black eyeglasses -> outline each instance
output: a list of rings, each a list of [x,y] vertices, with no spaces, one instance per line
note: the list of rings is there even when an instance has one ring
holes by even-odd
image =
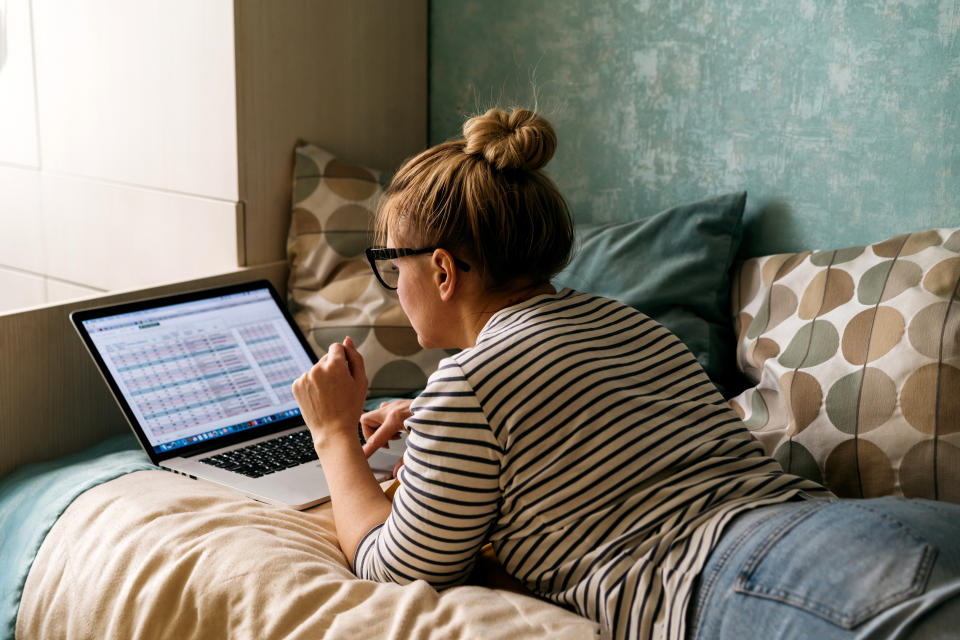
[[[373,247],[366,249],[365,253],[373,271],[381,285],[390,290],[397,290],[399,271],[393,261],[399,258],[430,253],[434,252],[438,247],[423,248],[419,249]],[[454,263],[456,267],[464,271],[470,271],[470,265],[454,257]]]

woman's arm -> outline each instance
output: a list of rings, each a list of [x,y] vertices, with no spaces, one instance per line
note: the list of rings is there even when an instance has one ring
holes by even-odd
[[[348,336],[343,344],[334,343],[316,365],[293,383],[293,392],[312,436],[316,451],[330,489],[332,507],[339,544],[352,568],[359,543],[369,531],[386,520],[391,510],[391,503],[383,493],[367,462],[357,434],[357,424],[361,414],[368,385],[361,356]]]
[[[413,415],[406,422],[410,430],[398,489],[394,495],[391,513],[383,527],[363,540],[357,553],[355,570],[358,576],[372,580],[405,583],[421,579],[438,588],[454,586],[467,578],[482,545],[487,542],[499,510],[501,496],[499,483],[502,452],[471,387],[455,361],[445,360],[429,380],[426,388],[411,405]]]
[[[317,447],[317,453],[331,492],[331,502],[338,540],[350,567],[354,568],[355,555],[361,541],[370,530],[386,521],[390,513],[391,505],[371,471],[356,434],[356,422],[354,422],[352,441],[340,438],[328,441]]]

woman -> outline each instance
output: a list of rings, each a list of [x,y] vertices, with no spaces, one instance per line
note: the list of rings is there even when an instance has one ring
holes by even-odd
[[[464,124],[464,139],[445,142],[411,159],[398,171],[383,199],[376,224],[387,247],[369,250],[368,257],[382,284],[395,289],[423,347],[462,349],[440,365],[414,403],[395,403],[361,416],[367,385],[362,359],[350,339],[336,345],[293,386],[329,482],[338,537],[347,559],[362,578],[403,583],[422,578],[440,589],[464,581],[482,545],[490,541],[504,569],[534,592],[593,619],[613,637],[789,637],[849,637],[869,629],[885,635],[903,619],[956,594],[957,553],[952,560],[915,536],[902,536],[905,526],[881,526],[901,518],[954,522],[941,535],[957,535],[958,510],[950,505],[868,500],[851,509],[814,483],[785,473],[764,454],[682,344],[655,321],[617,302],[569,290],[555,291],[549,279],[566,265],[573,241],[571,218],[561,195],[541,170],[553,154],[557,140],[550,124],[530,110],[491,111]],[[369,436],[367,455],[406,425],[410,433],[399,487],[391,504],[370,472],[355,432],[358,418]],[[827,535],[831,550],[805,543]],[[859,536],[855,554],[838,549]],[[834,559],[852,564],[838,571]]]

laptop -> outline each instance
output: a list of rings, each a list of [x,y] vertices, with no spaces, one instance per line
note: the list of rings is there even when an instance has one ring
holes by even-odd
[[[304,509],[329,500],[329,489],[292,390],[292,382],[318,360],[269,281],[263,280],[77,311],[69,316],[148,457],[159,467],[196,479],[202,479],[233,488],[258,501]],[[368,461],[378,480],[388,480],[404,449],[402,442],[373,454]]]

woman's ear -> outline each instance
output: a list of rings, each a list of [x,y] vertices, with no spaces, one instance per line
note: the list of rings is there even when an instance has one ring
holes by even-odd
[[[431,263],[433,270],[434,281],[441,299],[446,302],[452,298],[457,287],[458,279],[458,273],[452,256],[446,249],[438,249],[433,252]]]

